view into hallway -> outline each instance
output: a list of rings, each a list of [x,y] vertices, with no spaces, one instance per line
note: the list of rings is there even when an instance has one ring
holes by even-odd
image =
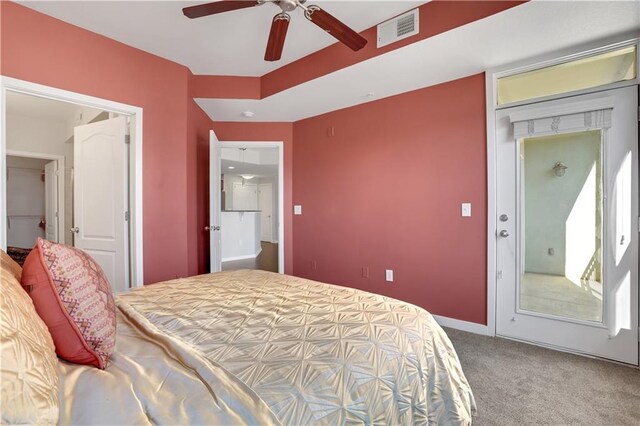
[[[244,269],[256,269],[278,273],[278,243],[273,243],[261,241],[261,248],[262,250],[258,256],[254,258],[232,261],[222,262],[222,271]]]
[[[252,269],[279,272],[279,246],[278,242],[279,226],[279,176],[279,152],[277,148],[264,148],[226,147],[221,149],[221,227],[222,253],[221,270]]]

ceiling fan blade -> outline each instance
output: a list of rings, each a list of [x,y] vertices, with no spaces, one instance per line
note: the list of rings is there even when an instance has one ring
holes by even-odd
[[[223,0],[214,2],[183,8],[184,15],[191,19],[226,12],[244,8],[247,8],[260,5],[262,3],[256,0]]]
[[[274,16],[268,40],[264,59],[267,61],[278,61],[281,57],[290,20],[290,16],[286,13],[280,13]]]
[[[356,52],[361,49],[367,44],[367,40],[336,18],[316,5],[311,5],[305,8],[305,17],[312,22],[327,32],[341,42]]]

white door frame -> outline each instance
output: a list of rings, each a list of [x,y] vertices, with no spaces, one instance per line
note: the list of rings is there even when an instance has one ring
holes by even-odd
[[[496,332],[497,260],[496,252],[497,244],[497,225],[496,221],[497,209],[497,169],[496,110],[515,106],[535,103],[572,96],[640,84],[640,71],[635,79],[594,88],[565,93],[497,106],[497,79],[503,77],[568,62],[628,46],[635,45],[637,54],[636,71],[640,69],[640,38],[630,38],[626,37],[601,41],[569,49],[540,57],[503,66],[486,71],[485,76],[486,102],[487,156],[487,335],[495,336]]]
[[[58,203],[58,242],[64,244],[65,244],[65,156],[59,155],[13,150],[6,150],[6,156],[13,156],[17,157],[39,159],[55,161],[57,162],[58,177],[58,189],[57,193]]]
[[[34,96],[66,102],[129,116],[130,120],[130,159],[129,163],[130,191],[130,220],[129,224],[130,240],[130,259],[131,263],[130,274],[131,287],[142,287],[144,283],[143,256],[143,163],[142,159],[143,133],[143,109],[138,107],[39,84],[0,75],[0,228],[0,247],[5,251],[7,246],[6,225],[6,101],[8,91],[16,92]],[[60,232],[65,232],[63,227]]]
[[[285,267],[284,248],[285,244],[284,233],[284,145],[282,141],[220,141],[219,143],[221,148],[247,148],[251,149],[272,148],[278,148],[278,205],[279,209],[278,214],[278,272],[284,275]],[[217,209],[221,210],[221,204],[219,199],[215,204]]]

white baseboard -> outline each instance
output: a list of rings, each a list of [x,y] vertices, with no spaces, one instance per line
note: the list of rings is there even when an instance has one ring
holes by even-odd
[[[239,256],[226,258],[222,258],[221,261],[222,262],[234,261],[241,260],[251,259],[255,258],[261,253],[262,249],[260,248],[257,253],[248,255]]]
[[[489,335],[488,329],[487,325],[480,324],[451,318],[437,315],[432,315],[436,321],[440,326],[451,328],[468,332],[476,334],[485,335]]]

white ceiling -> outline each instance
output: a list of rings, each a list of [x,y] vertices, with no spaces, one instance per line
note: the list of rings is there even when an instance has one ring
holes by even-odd
[[[237,175],[243,174],[248,175],[254,175],[258,177],[270,177],[278,175],[278,165],[268,164],[259,164],[243,163],[225,159],[221,159],[221,168],[222,174]],[[228,169],[231,165],[235,169]]]
[[[293,12],[282,59],[277,62],[265,62],[263,58],[272,18],[280,11],[280,7],[270,4],[192,20],[183,15],[181,8],[211,1],[84,1],[18,1],[18,3],[78,26],[187,66],[195,74],[247,76],[260,76],[334,43],[335,39],[304,18],[300,9]],[[310,0],[310,3],[318,4],[357,31],[366,29],[426,2],[400,0],[392,1],[360,0],[356,1]]]
[[[100,111],[66,102],[58,101],[31,95],[16,92],[8,91],[6,99],[6,109],[8,114],[26,116],[41,119],[55,121],[62,121],[66,122],[75,118],[82,112],[92,114],[93,116],[97,115]]]
[[[379,56],[260,100],[196,99],[198,103],[214,121],[295,121],[320,114],[479,73],[492,68],[613,37],[624,34],[640,36],[640,1],[604,2],[536,1],[521,5],[506,11]],[[248,120],[241,113],[248,110],[256,114]],[[375,96],[367,96],[372,91]]]
[[[279,150],[276,148],[259,148],[255,149],[247,148],[221,148],[221,168],[223,174],[238,175],[242,174],[249,175],[254,175],[258,177],[278,176],[278,163]],[[233,166],[233,169],[228,168]]]

